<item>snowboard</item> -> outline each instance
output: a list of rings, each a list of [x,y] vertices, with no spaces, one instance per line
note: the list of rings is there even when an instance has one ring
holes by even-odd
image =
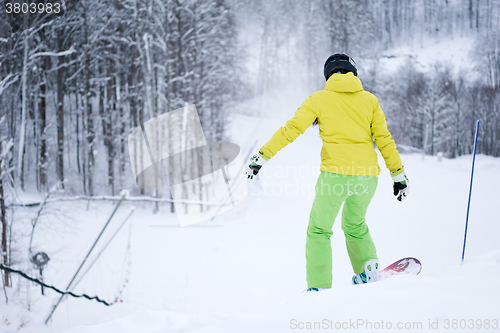
[[[382,280],[395,275],[411,274],[418,275],[422,269],[422,265],[418,259],[411,257],[408,257],[398,260],[380,271],[381,278]]]

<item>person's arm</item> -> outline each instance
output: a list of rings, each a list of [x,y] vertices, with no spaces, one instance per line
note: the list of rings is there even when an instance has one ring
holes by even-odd
[[[281,127],[261,149],[258,153],[252,156],[246,168],[246,175],[248,179],[252,179],[257,175],[264,164],[280,150],[290,143],[294,141],[299,135],[304,133],[307,128],[318,118],[318,114],[313,105],[312,96],[310,96],[296,112],[293,118],[286,122],[285,126]]]
[[[391,173],[395,172],[403,168],[401,160],[394,141],[387,127],[386,119],[383,111],[380,106],[377,98],[374,96],[373,100],[374,108],[371,126],[371,132],[372,136],[375,140],[375,142],[385,161],[386,166]]]
[[[371,127],[372,136],[375,140],[375,142],[385,161],[386,166],[389,170],[393,181],[393,193],[396,197],[398,201],[403,201],[408,196],[410,185],[400,158],[399,153],[397,150],[395,142],[392,138],[391,133],[388,131],[385,116],[379,104],[378,99],[374,96],[374,110]]]
[[[308,127],[319,117],[318,110],[316,110],[313,104],[313,96],[309,96],[295,113],[293,118],[286,122],[286,125],[277,130],[270,140],[258,151],[268,159],[272,158],[279,151],[287,145],[295,140],[299,135],[303,134]]]

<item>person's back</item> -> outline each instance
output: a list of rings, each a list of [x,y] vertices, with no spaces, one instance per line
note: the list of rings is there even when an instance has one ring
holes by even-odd
[[[314,93],[311,97],[318,111],[318,122],[321,138],[326,142],[338,144],[343,144],[372,143],[370,128],[374,108],[372,99],[373,95],[363,90],[360,80],[351,73],[345,74],[336,74],[332,75],[325,85],[325,89]]]
[[[319,130],[323,142],[321,171],[326,171],[343,174],[354,175],[366,175],[377,176],[380,172],[373,143],[373,137],[384,156],[385,160],[389,162],[387,166],[392,173],[402,167],[395,145],[385,124],[385,118],[376,97],[370,93],[363,90],[361,81],[350,72],[346,74],[333,74],[326,83],[325,89],[317,92],[310,96],[312,102],[317,109]]]

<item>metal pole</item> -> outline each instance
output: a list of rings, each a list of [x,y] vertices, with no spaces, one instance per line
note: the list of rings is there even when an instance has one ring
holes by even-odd
[[[467,232],[470,207],[472,188],[474,171],[477,142],[479,126],[479,121],[478,119],[476,126],[475,140],[474,144],[473,157],[472,168],[470,186],[468,202],[466,220],[464,239],[463,249],[462,256],[462,264],[464,260],[464,259],[466,244]]]
[[[85,275],[86,275],[96,262],[97,260],[106,249],[115,237],[126,223],[132,214],[134,213],[135,209],[134,207],[131,207],[129,213],[115,232],[110,238],[103,248],[102,249],[97,255],[88,267],[86,271],[81,275],[80,279],[76,282],[74,284],[73,288],[77,288],[76,287],[82,280]]]
[[[40,275],[40,281],[43,282],[43,269],[41,268],[39,269]],[[41,287],[41,294],[44,295],[44,288],[42,284]]]
[[[111,215],[107,221],[101,232],[97,238],[89,251],[78,269],[71,280],[66,288],[66,291],[68,291],[72,284],[75,279],[85,263],[91,253],[102,235],[109,224],[112,218],[123,201],[127,194],[123,194],[120,201],[117,204]],[[54,306],[53,309],[48,317],[45,322],[46,325],[50,319],[65,295],[62,295]]]

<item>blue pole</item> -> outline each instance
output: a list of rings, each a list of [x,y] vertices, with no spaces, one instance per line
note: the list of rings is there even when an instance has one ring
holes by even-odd
[[[472,168],[470,186],[468,202],[467,212],[465,230],[464,240],[462,256],[462,263],[464,260],[465,251],[466,245],[466,241],[468,224],[470,205],[471,198],[473,179],[474,172],[475,158],[476,154],[477,142],[479,126],[479,121],[478,119],[476,126],[475,140],[474,144],[473,157]]]

